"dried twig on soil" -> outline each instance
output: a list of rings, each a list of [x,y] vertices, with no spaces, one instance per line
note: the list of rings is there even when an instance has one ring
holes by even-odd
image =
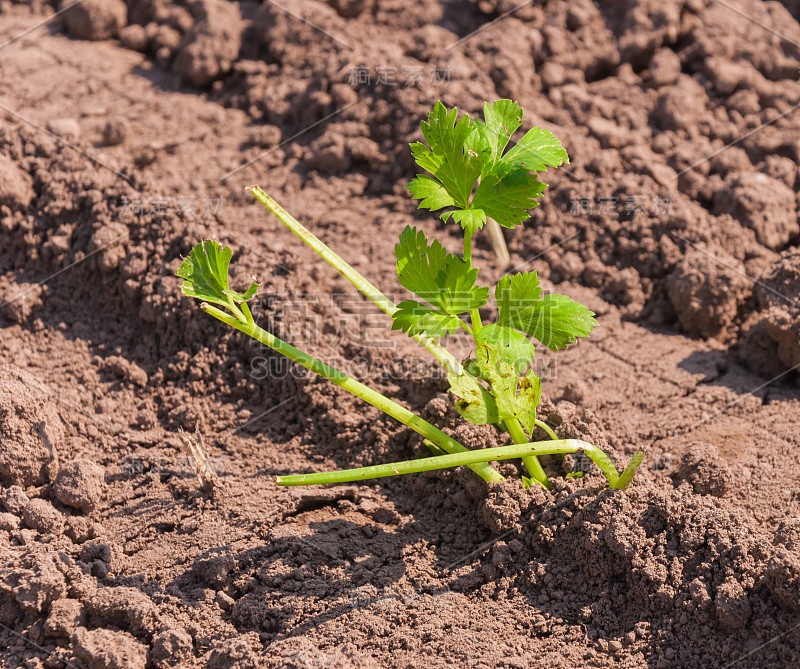
[[[497,222],[492,219],[487,219],[487,228],[489,232],[493,247],[495,253],[501,266],[505,269],[510,263],[510,255],[501,228]]]
[[[216,488],[219,487],[220,483],[216,473],[213,468],[209,459],[206,455],[203,439],[201,433],[196,430],[195,435],[196,441],[191,438],[183,429],[179,429],[179,435],[188,452],[195,473],[203,491],[209,494],[213,494]]]

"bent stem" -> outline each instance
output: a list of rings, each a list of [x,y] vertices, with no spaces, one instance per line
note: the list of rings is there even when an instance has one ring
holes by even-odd
[[[551,486],[540,462],[534,453],[522,457],[523,462],[532,479],[542,485],[545,489],[550,490]],[[515,444],[523,444],[530,443],[519,420],[515,418],[504,422]],[[553,442],[535,442],[538,443],[555,443]]]
[[[415,431],[448,453],[468,452],[466,447],[420,417],[376,391],[283,341],[255,324],[248,309],[248,315],[241,319],[237,316],[233,316],[207,303],[201,303],[202,307],[206,312],[228,325],[244,333],[293,361],[323,377],[359,397]],[[469,467],[483,479],[488,482],[496,482],[504,480],[498,472],[484,461],[478,461]]]
[[[554,441],[534,442],[462,452],[419,459],[338,471],[284,476],[276,476],[277,485],[291,486],[319,484],[341,483],[456,467],[465,465],[470,466],[496,460],[531,457],[536,455],[567,454],[582,450],[596,463],[609,482],[610,487],[615,488],[620,478],[616,469],[607,456],[598,448],[586,442],[574,438]]]
[[[547,433],[550,438],[554,440],[558,440],[559,438],[557,435],[549,425],[543,421],[539,419],[535,419],[535,425],[540,428]]]
[[[251,186],[246,189],[261,203],[304,242],[346,278],[362,293],[388,315],[392,316],[397,310],[397,306],[387,296],[306,228],[262,189],[258,186]],[[413,336],[441,363],[449,370],[460,375],[463,370],[459,361],[448,351],[432,339],[419,335]]]

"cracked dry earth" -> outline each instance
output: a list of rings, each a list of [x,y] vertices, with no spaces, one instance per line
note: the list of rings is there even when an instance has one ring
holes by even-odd
[[[800,8],[797,3],[631,0],[530,3],[462,42],[456,41],[515,8],[514,1],[297,0],[288,12],[271,3],[86,1],[24,36],[60,7],[43,2],[0,3],[0,502],[0,666],[98,669],[308,667],[794,667],[800,665],[800,392],[798,388],[800,261],[797,214]],[[647,462],[627,493],[606,491],[598,471],[567,480],[575,458],[544,462],[555,484],[551,493],[508,482],[487,488],[463,470],[312,489],[277,489],[272,475],[389,462],[422,452],[416,435],[323,380],[308,378],[209,319],[178,293],[174,270],[196,241],[211,236],[235,248],[235,285],[256,274],[263,284],[257,316],[289,341],[356,375],[474,447],[504,444],[505,435],[463,424],[449,407],[445,382],[422,350],[403,337],[242,190],[256,181],[390,295],[400,292],[393,278],[393,241],[408,222],[435,231],[436,219],[418,214],[402,189],[414,172],[406,147],[437,98],[475,113],[484,99],[518,98],[529,118],[562,136],[572,163],[547,177],[550,187],[528,226],[506,235],[513,268],[538,271],[546,286],[586,303],[598,314],[599,328],[565,353],[539,355],[544,394],[541,412],[562,436],[587,438],[621,462],[645,445]],[[201,433],[220,485],[204,492],[186,461],[179,429]],[[486,237],[474,251],[487,281],[503,274]],[[375,83],[378,67],[401,78],[409,67],[424,75],[415,85]],[[517,464],[503,463],[500,470],[517,477]]]

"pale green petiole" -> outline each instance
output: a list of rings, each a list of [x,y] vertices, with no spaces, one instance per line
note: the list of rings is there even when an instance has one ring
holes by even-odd
[[[549,425],[542,421],[538,419],[535,420],[535,425],[540,428],[547,433],[550,438],[554,440],[558,440],[559,438]]]
[[[276,484],[290,486],[352,482],[375,478],[428,471],[461,466],[474,466],[478,463],[517,458],[523,458],[536,455],[567,454],[582,450],[594,461],[608,480],[610,487],[616,488],[620,478],[616,469],[608,457],[598,448],[586,442],[574,439],[535,442],[463,452],[413,460],[331,472],[281,476],[276,477]]]
[[[240,318],[229,314],[207,303],[201,303],[202,308],[209,314],[230,326],[246,334],[295,362],[359,397],[415,431],[448,453],[468,452],[464,446],[437,428],[400,405],[374,390],[285,342],[255,324],[248,308],[247,315]],[[494,468],[484,462],[477,462],[469,467],[486,481],[498,482],[504,479]]]
[[[611,485],[611,487],[623,490],[627,487],[634,477],[644,459],[645,451],[643,447],[640,447],[631,459],[621,475],[619,477],[616,483]]]
[[[382,310],[390,316],[398,310],[394,302],[305,227],[270,196],[258,186],[251,186],[246,189],[284,224],[319,255],[345,277],[361,292]],[[413,337],[418,341],[440,362],[451,371],[461,374],[462,367],[459,361],[449,352],[432,339],[422,336]]]

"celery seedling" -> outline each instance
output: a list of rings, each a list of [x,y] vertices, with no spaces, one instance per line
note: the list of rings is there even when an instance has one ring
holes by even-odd
[[[584,451],[598,466],[613,489],[627,487],[643,459],[643,450],[637,451],[621,476],[602,450],[579,440],[561,439],[535,416],[541,393],[541,381],[531,368],[535,350],[531,338],[556,351],[590,334],[596,323],[592,311],[563,295],[544,295],[535,271],[504,276],[493,289],[478,284],[478,268],[472,264],[472,239],[490,218],[508,229],[522,224],[547,187],[535,173],[569,162],[561,142],[547,130],[534,127],[507,151],[512,136],[522,124],[524,114],[518,103],[508,100],[484,104],[484,120],[472,119],[438,102],[422,124],[423,142],[410,145],[416,164],[425,172],[413,179],[407,187],[422,209],[441,211],[441,220],[458,222],[464,231],[462,255],[450,254],[441,243],[411,226],[402,231],[395,252],[399,283],[416,296],[397,305],[324,244],[257,186],[247,189],[295,233],[393,319],[393,327],[419,340],[446,368],[457,411],[471,424],[505,426],[516,445],[471,451],[434,426],[383,395],[292,346],[257,326],[247,305],[259,287],[254,282],[243,295],[232,291],[227,283],[231,251],[210,240],[197,244],[178,270],[184,294],[198,298],[206,312],[349,391],[421,434],[434,457],[337,472],[277,477],[279,485],[343,482],[465,465],[487,481],[502,481],[502,477],[488,462],[509,458],[521,458],[530,476],[523,480],[551,487],[536,456]],[[473,354],[460,364],[440,343],[461,329],[473,339]],[[498,310],[495,322],[484,323],[480,313],[492,292]],[[535,427],[543,428],[552,441],[529,441]]]

